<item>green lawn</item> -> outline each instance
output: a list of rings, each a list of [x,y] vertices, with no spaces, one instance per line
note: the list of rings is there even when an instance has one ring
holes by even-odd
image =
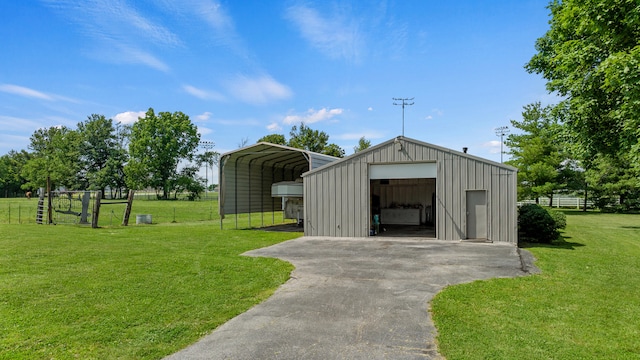
[[[109,359],[156,359],[181,349],[229,319],[265,299],[288,278],[292,265],[273,259],[238,257],[242,252],[280,242],[301,235],[253,230],[235,230],[235,216],[227,217],[221,231],[216,202],[156,201],[136,200],[132,214],[149,213],[154,216],[154,225],[109,226],[102,217],[100,230],[77,226],[45,226],[0,220],[0,359]],[[438,330],[439,351],[449,359],[640,359],[640,215],[626,215],[568,212],[568,222],[563,241],[550,246],[536,246],[528,248],[537,258],[542,274],[514,279],[494,279],[449,287],[435,297],[431,310]],[[11,217],[32,205],[25,199],[1,199],[0,211],[11,201]],[[282,221],[279,214],[252,215],[252,225]],[[248,226],[248,215],[242,215],[237,223],[240,228]]]
[[[299,236],[299,233],[268,232],[255,230],[220,230],[219,223],[202,221],[121,227],[117,226],[96,229],[71,225],[63,226],[0,224],[0,359],[156,359],[185,347],[221,324],[267,298],[277,287],[288,279],[292,266],[280,260],[237,256],[245,251],[266,246]],[[146,205],[158,210],[164,202],[150,202]],[[190,202],[165,202],[170,205],[181,206]],[[144,205],[144,200],[133,204]]]
[[[631,215],[567,212],[568,217],[564,240],[550,246],[533,246],[528,248],[537,258],[537,266],[542,270],[542,274],[515,279],[494,279],[449,287],[435,297],[431,304],[433,317],[438,331],[439,350],[448,360],[461,359],[640,359],[640,215]]]

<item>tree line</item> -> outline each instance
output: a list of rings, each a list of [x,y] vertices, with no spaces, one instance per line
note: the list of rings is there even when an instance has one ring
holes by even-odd
[[[558,103],[546,106],[536,103],[525,106],[520,121],[511,120],[511,124],[521,132],[509,135],[506,142],[513,158],[508,163],[518,168],[519,198],[535,198],[546,196],[552,199],[555,194],[566,192],[579,192],[593,200],[599,208],[623,211],[640,210],[640,91],[640,9],[635,1],[619,0],[596,0],[592,1],[564,0],[551,2],[548,8],[551,13],[550,28],[536,43],[537,52],[524,67],[531,73],[541,74],[546,81],[547,89],[561,98]]]
[[[134,125],[123,125],[101,115],[93,114],[74,129],[63,126],[50,127],[36,130],[30,138],[29,150],[12,151],[0,157],[0,188],[4,197],[11,196],[45,187],[49,178],[51,188],[63,188],[69,190],[100,190],[105,194],[110,191],[112,197],[122,196],[129,189],[154,188],[161,199],[168,199],[184,192],[193,198],[199,197],[204,189],[205,181],[196,174],[204,162],[213,166],[217,158],[217,152],[207,151],[203,154],[195,154],[201,140],[197,128],[183,112],[156,112],[151,108]]]
[[[202,143],[197,128],[185,113],[179,112],[156,112],[151,108],[132,125],[124,125],[107,118],[103,115],[93,114],[78,124],[76,129],[60,126],[37,129],[30,138],[29,150],[12,151],[0,157],[0,197],[19,196],[23,193],[45,187],[49,177],[51,187],[72,190],[101,190],[104,196],[109,192],[112,198],[124,196],[128,189],[155,189],[158,198],[163,199],[177,198],[178,194],[185,194],[191,200],[198,198],[205,189],[206,181],[197,174],[204,164],[213,168],[218,163],[219,153],[211,150],[212,142],[207,142],[205,153],[198,153],[198,148]],[[312,129],[303,123],[292,127],[289,141],[282,135],[268,135],[258,140],[295,147],[339,157],[344,157],[344,150],[337,145],[329,142],[329,136],[324,132]],[[362,137],[355,151],[370,147],[370,142]],[[247,145],[245,140],[240,146]]]

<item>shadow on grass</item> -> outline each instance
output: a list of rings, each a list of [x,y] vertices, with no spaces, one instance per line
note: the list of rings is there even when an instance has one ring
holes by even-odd
[[[521,242],[519,245],[520,248],[544,248],[555,249],[570,250],[574,250],[579,247],[584,247],[585,245],[581,243],[567,241],[567,239],[571,239],[571,237],[560,236],[558,239],[549,244],[543,243]]]

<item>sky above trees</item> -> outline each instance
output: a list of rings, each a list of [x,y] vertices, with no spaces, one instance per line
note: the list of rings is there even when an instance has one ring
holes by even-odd
[[[221,2],[210,0],[171,1],[44,0],[40,1],[6,1],[0,7],[0,44],[4,54],[0,59],[0,152],[27,149],[29,138],[37,129],[60,125],[71,128],[93,113],[131,125],[152,106],[156,111],[183,112],[196,124],[202,140],[215,142],[217,152],[233,151],[244,138],[250,144],[268,134],[286,134],[292,126],[302,122],[329,135],[331,140],[350,154],[363,135],[374,145],[402,133],[402,107],[393,105],[393,98],[414,98],[415,105],[405,107],[405,136],[455,149],[469,146],[469,152],[499,162],[500,145],[493,129],[520,118],[523,105],[539,101],[546,105],[557,100],[547,93],[542,76],[528,73],[523,67],[535,53],[535,42],[548,28],[547,0],[436,2],[432,1],[328,2],[291,1],[277,2],[249,1]]]

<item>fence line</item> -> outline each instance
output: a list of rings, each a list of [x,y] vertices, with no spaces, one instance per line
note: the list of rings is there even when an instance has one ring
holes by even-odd
[[[582,209],[584,206],[584,198],[574,197],[554,197],[552,203],[551,207],[558,208],[571,208]],[[539,197],[539,204],[545,206],[549,205],[549,197]],[[536,202],[534,198],[529,200],[518,201],[518,206],[525,204],[535,204]],[[587,208],[593,208],[594,204],[592,200],[587,200]]]

